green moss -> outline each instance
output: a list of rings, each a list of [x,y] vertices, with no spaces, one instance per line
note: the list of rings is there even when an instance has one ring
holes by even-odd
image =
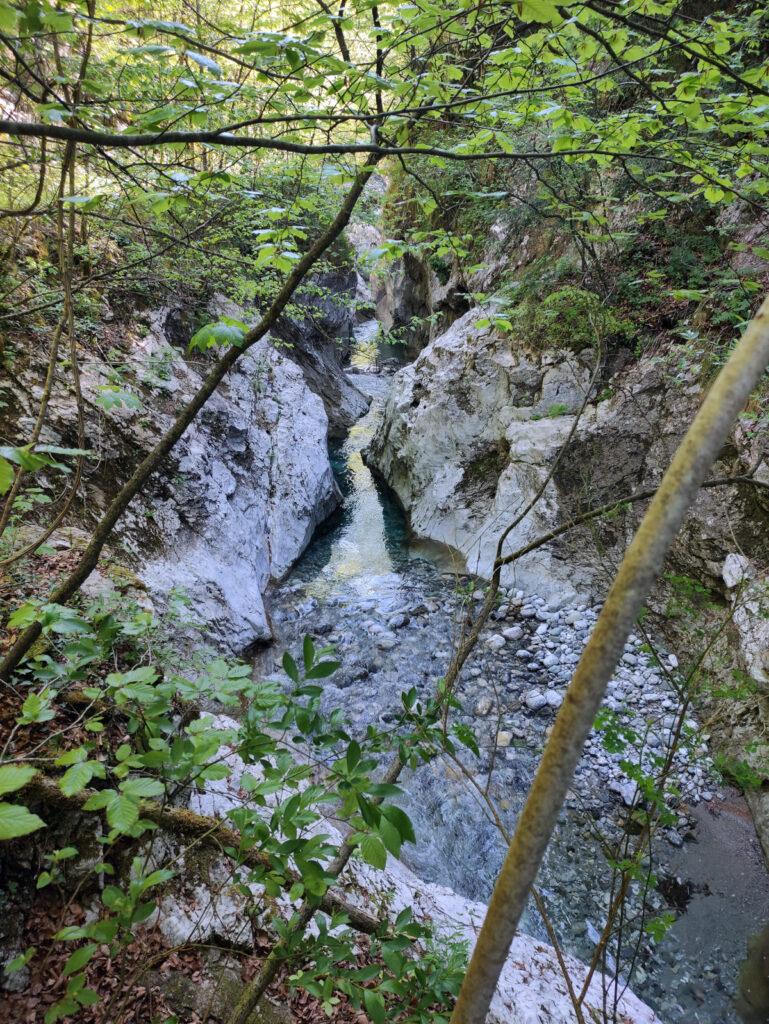
[[[553,418],[567,414],[569,410],[567,405],[560,403],[552,404],[548,409],[547,414],[549,417]]]
[[[502,438],[477,453],[465,467],[459,487],[463,494],[491,497],[495,495],[500,475],[509,463],[510,448],[506,438]]]
[[[552,292],[539,302],[529,297],[518,306],[515,315],[521,336],[528,346],[536,350],[561,349],[578,352],[595,347],[598,342],[604,347],[628,340],[632,333],[632,325],[624,320],[595,293],[570,285]]]
[[[146,587],[142,580],[131,570],[125,566],[115,563],[111,563],[106,566],[105,571],[110,580],[118,587],[134,588],[144,591]]]

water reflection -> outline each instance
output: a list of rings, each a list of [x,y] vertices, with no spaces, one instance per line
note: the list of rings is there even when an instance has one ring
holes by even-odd
[[[361,374],[356,377],[356,384],[373,399],[369,413],[351,429],[346,440],[331,450],[331,462],[344,497],[342,508],[313,543],[304,562],[306,576],[313,576],[307,591],[315,596],[325,595],[343,581],[352,584],[357,592],[364,594],[378,592],[381,577],[394,573],[407,556],[407,537],[403,516],[394,499],[376,479],[363,460],[362,451],[369,442],[381,416],[385,393],[389,382],[372,374]]]

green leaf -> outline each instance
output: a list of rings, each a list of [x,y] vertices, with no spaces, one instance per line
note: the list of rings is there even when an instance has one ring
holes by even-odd
[[[473,752],[476,756],[480,757],[480,752],[478,747],[477,740],[473,731],[470,727],[462,723],[455,723],[452,730],[462,744]]]
[[[70,996],[66,996],[54,1004],[46,1011],[44,1019],[44,1024],[53,1024],[60,1019],[77,1013],[78,1009],[78,1004],[74,998]]]
[[[25,786],[37,774],[37,770],[31,766],[23,765],[5,765],[0,767],[0,795],[15,791]]]
[[[37,607],[33,604],[28,602],[20,606],[9,616],[8,623],[8,627],[13,629],[20,628],[24,628],[36,620],[38,612]]]
[[[9,5],[5,3],[0,3],[0,31],[6,34],[15,35],[17,27],[18,12]]]
[[[131,916],[131,924],[136,924],[141,923],[149,918],[156,908],[156,904],[152,900],[139,905],[134,911]]]
[[[22,704],[22,715],[16,720],[21,725],[37,724],[50,720],[55,717],[55,712],[51,706],[52,694],[48,689],[35,693],[30,693]]]
[[[72,749],[59,756],[55,761],[56,766],[65,767],[76,764],[88,760],[88,748],[83,746]]]
[[[81,195],[71,195],[62,197],[61,203],[76,207],[81,211],[85,212],[96,208],[101,202],[104,197],[100,195],[89,196]]]
[[[382,841],[378,836],[371,834],[367,834],[362,839],[360,843],[360,852],[365,862],[378,869],[384,869],[387,862],[387,853],[384,845]]]
[[[184,52],[188,58],[196,63],[202,68],[214,74],[218,75],[222,75],[222,70],[219,64],[212,59],[202,54],[188,50]]]
[[[83,809],[87,811],[100,810],[108,806],[118,796],[114,790],[103,790],[92,795],[83,805]]]
[[[14,471],[12,465],[4,458],[0,456],[0,495],[4,494],[11,488],[14,477]]]
[[[24,967],[34,956],[37,951],[36,947],[32,946],[27,948],[27,950],[6,964],[4,968],[4,972],[9,975],[16,973]]]
[[[0,446],[0,455],[7,460],[16,464],[26,471],[33,472],[42,467],[51,464],[51,460],[42,455],[35,454],[30,445],[16,447],[6,446]]]
[[[143,798],[149,798],[163,795],[165,789],[162,783],[157,779],[146,777],[133,777],[121,783],[120,788],[123,793],[135,800]]]
[[[555,4],[546,0],[517,0],[515,7],[518,14],[522,20],[550,24],[559,24],[563,19]]]
[[[81,762],[73,765],[69,768],[60,781],[59,785],[62,792],[65,796],[73,796],[80,792],[86,787],[93,777],[93,771],[89,763],[85,762]]]
[[[95,1005],[100,1001],[101,997],[96,991],[88,988],[84,988],[78,992],[76,996],[78,1002],[81,1006],[86,1007]]]
[[[404,842],[416,843],[416,839],[413,826],[411,821],[407,814],[399,807],[394,805],[386,805],[381,808],[383,816],[395,826]]]
[[[305,679],[316,679],[325,678],[333,674],[340,667],[340,663],[335,661],[321,661],[314,665],[305,675]]]
[[[298,668],[293,658],[290,653],[286,651],[283,656],[282,661],[283,669],[291,680],[295,683],[299,683],[300,679]]]
[[[384,1024],[386,1018],[384,998],[380,992],[372,989],[363,989],[363,1000],[367,1015],[370,1017],[374,1024]]]
[[[72,952],[63,969],[62,973],[64,977],[68,977],[80,970],[88,963],[97,949],[97,945],[92,942]]]
[[[139,816],[138,803],[126,796],[114,796],[106,808],[107,820],[110,826],[121,832],[128,832],[138,820]]]
[[[45,822],[36,815],[32,813],[24,806],[4,803],[0,803],[0,841],[6,841],[29,834],[45,826]]]
[[[189,349],[204,351],[216,346],[227,347],[237,347],[241,345],[245,336],[244,327],[220,321],[215,323],[205,325],[192,336],[189,343]]]
[[[359,743],[353,739],[348,746],[346,757],[347,770],[352,772],[361,759],[361,749]]]
[[[74,926],[70,925],[63,928],[54,934],[53,938],[58,941],[74,941],[74,940],[86,937],[86,929],[80,926]]]
[[[313,665],[315,657],[315,651],[314,644],[311,637],[306,635],[303,642],[303,658],[305,670],[310,670]]]
[[[396,827],[388,821],[386,817],[382,816],[379,823],[378,830],[386,848],[393,856],[399,857],[402,843],[400,835]]]

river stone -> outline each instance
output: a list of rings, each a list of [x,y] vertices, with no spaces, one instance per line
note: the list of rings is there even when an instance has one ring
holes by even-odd
[[[609,789],[619,795],[626,807],[632,807],[641,800],[640,793],[635,782],[632,781],[622,782],[613,779],[609,784]]]
[[[540,691],[534,690],[530,690],[524,697],[524,701],[527,707],[532,710],[535,711],[539,710],[547,705],[548,699],[545,694]]]
[[[524,634],[523,628],[519,626],[512,626],[502,630],[502,635],[506,641],[516,641],[522,638]]]

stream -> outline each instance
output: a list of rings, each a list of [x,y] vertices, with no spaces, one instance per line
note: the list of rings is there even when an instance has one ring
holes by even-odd
[[[369,411],[330,454],[344,500],[341,510],[320,529],[292,572],[269,596],[275,643],[258,655],[258,671],[279,679],[282,651],[299,651],[304,634],[335,645],[343,667],[324,684],[326,709],[341,707],[356,727],[392,721],[400,693],[412,687],[426,697],[447,666],[465,600],[479,601],[483,595],[455,552],[413,540],[398,501],[367,469],[362,454],[380,419],[393,374],[371,372],[371,324],[360,327],[351,380],[372,399]],[[654,870],[659,883],[650,891],[651,917],[672,911],[677,921],[656,947],[645,938],[631,987],[657,1011],[664,1024],[758,1024],[769,1019],[769,1008],[749,1005],[756,993],[740,988],[739,976],[750,938],[769,923],[769,886],[755,834],[740,797],[713,778],[704,747],[699,758],[683,757],[676,768],[683,798],[679,823],[656,841]],[[552,719],[599,609],[587,607],[560,607],[519,591],[508,591],[461,677],[457,695],[463,707],[458,719],[476,729],[481,745],[480,759],[466,751],[463,768],[495,801],[507,828],[512,828],[530,784]],[[620,807],[633,801],[618,760],[591,738],[538,882],[563,947],[586,962],[592,957],[608,905],[609,872],[594,837],[595,829],[612,834]],[[472,899],[487,899],[504,853],[504,842],[459,768],[440,759],[402,778],[405,808],[414,823],[418,843],[404,846],[402,858],[425,881],[441,883]],[[640,708],[660,725],[649,744],[663,746],[675,704],[662,675],[646,661],[639,638],[632,638],[609,690],[608,706]],[[546,931],[534,908],[529,909],[521,929],[546,941]]]

